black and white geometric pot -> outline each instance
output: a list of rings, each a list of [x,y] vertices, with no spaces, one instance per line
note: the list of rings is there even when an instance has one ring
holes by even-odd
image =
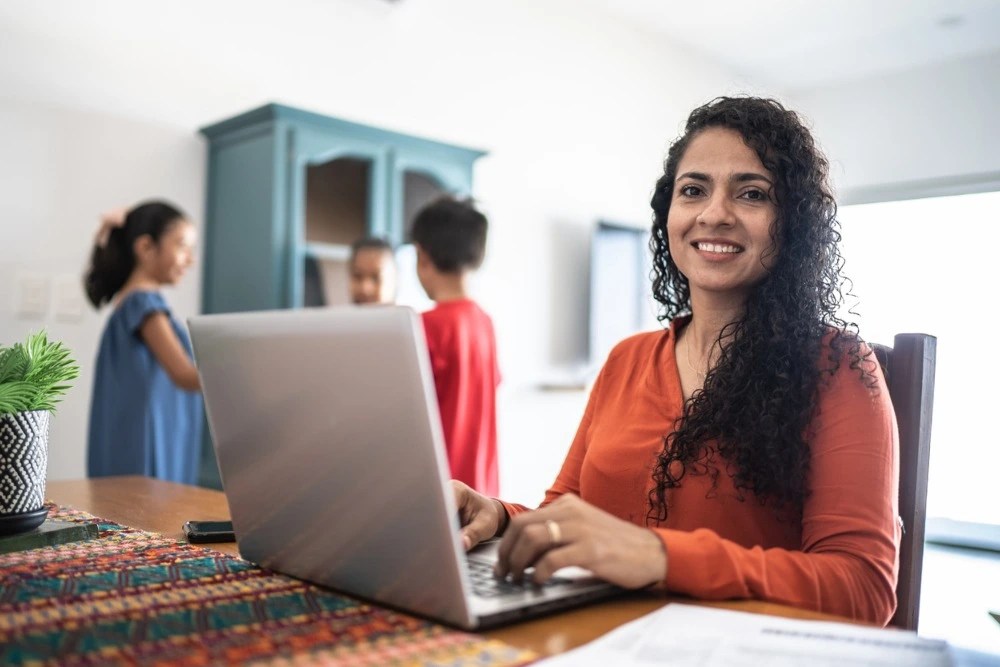
[[[34,411],[0,415],[0,535],[8,535],[32,530],[43,523],[47,514],[47,509],[44,505],[47,468],[48,436],[50,411]]]

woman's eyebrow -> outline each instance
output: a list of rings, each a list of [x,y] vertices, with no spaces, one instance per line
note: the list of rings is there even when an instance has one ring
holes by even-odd
[[[686,172],[686,173],[679,175],[676,180],[680,180],[686,178],[696,180],[709,182],[712,180],[707,174],[700,172]]]
[[[771,185],[773,185],[772,181],[762,174],[751,172],[745,172],[741,173],[736,173],[730,177],[730,181],[740,183],[754,181],[763,181]]]
[[[763,181],[770,185],[774,185],[772,181],[764,175],[756,172],[741,172],[733,174],[729,178],[729,182],[739,183],[755,181]],[[678,176],[676,180],[689,179],[699,181],[710,182],[713,180],[709,175],[702,172],[693,171],[686,172]]]

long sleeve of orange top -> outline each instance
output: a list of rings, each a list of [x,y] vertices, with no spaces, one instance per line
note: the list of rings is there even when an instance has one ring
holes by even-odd
[[[686,475],[681,487],[668,491],[668,519],[652,528],[662,540],[668,556],[666,578],[659,584],[667,590],[703,599],[754,598],[885,625],[895,610],[895,586],[898,568],[898,438],[894,414],[882,374],[873,360],[874,387],[844,363],[820,389],[818,410],[808,437],[811,455],[807,497],[802,507],[801,520],[780,518],[772,504],[762,505],[753,496],[740,497],[723,466],[714,489],[709,475]],[[543,505],[569,492],[623,519],[646,527],[652,468],[664,438],[682,413],[683,398],[674,355],[675,325],[670,331],[641,334],[624,341],[613,351],[594,386],[583,418],[557,479],[547,493]],[[503,503],[511,515],[527,510],[525,506]]]

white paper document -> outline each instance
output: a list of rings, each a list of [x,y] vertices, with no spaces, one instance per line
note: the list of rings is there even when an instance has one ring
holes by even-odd
[[[880,629],[843,623],[784,619],[772,616],[680,604],[669,604],[661,609],[635,620],[579,648],[534,664],[539,667],[589,667],[669,665],[707,667],[726,666],[793,667],[951,667],[953,663],[946,642],[919,638],[912,632]]]

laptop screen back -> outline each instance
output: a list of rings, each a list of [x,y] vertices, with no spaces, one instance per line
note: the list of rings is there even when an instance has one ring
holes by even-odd
[[[197,316],[189,322],[211,430],[241,555],[266,567],[390,605],[410,609],[467,627],[473,624],[462,588],[466,575],[458,560],[463,558],[435,394],[421,323],[413,311],[404,307],[347,307],[307,310]]]

